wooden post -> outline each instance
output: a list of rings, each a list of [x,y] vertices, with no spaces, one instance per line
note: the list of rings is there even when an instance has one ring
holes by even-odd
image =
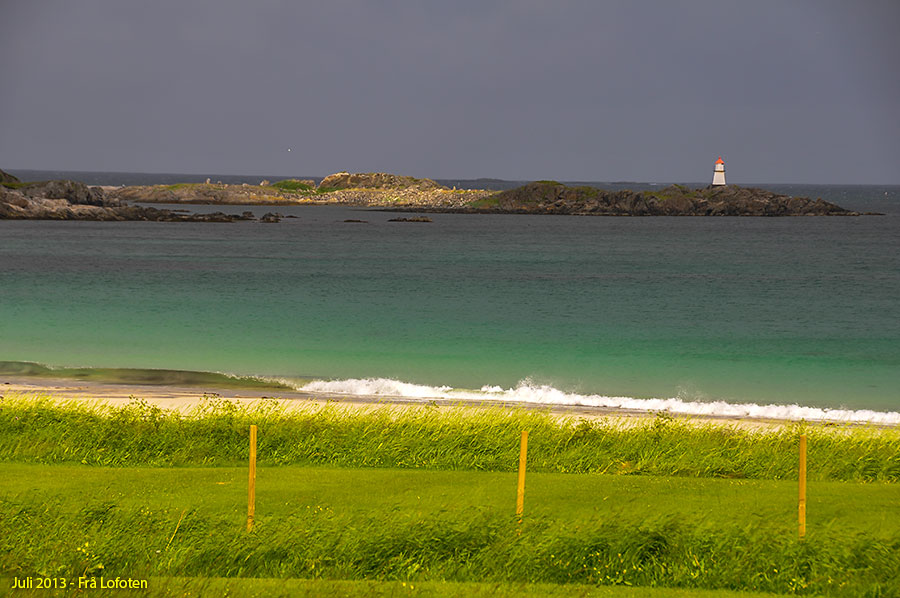
[[[520,451],[518,474],[517,499],[516,514],[520,524],[521,523],[524,510],[524,496],[525,486],[526,464],[527,452],[528,434],[528,430],[523,430],[521,434]]]
[[[257,425],[250,425],[249,470],[248,501],[247,532],[252,531],[254,525],[255,509],[255,493],[256,471],[256,456],[257,434]]]
[[[807,438],[805,434],[800,435],[799,450],[799,538],[803,540],[806,533],[806,488],[807,466]]]

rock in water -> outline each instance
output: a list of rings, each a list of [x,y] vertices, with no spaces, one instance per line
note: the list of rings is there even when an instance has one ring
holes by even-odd
[[[417,217],[400,217],[387,220],[390,222],[408,222],[429,223],[433,221],[430,218],[422,216]]]

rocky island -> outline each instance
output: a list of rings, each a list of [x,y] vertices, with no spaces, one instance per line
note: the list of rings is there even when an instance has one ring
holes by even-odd
[[[587,186],[570,187],[555,181],[537,181],[472,202],[459,211],[483,213],[508,213],[625,216],[790,216],[831,215],[856,216],[860,214],[822,200],[788,196],[757,188],[746,188],[733,185],[710,186],[700,189],[693,189],[680,185],[673,185],[657,191],[609,191]]]
[[[141,203],[236,205],[344,205],[386,210],[459,213],[493,213],[624,216],[855,216],[859,214],[823,200],[789,196],[762,189],[723,185],[694,189],[681,185],[648,191],[610,191],[588,186],[570,186],[554,181],[538,181],[505,191],[448,188],[432,180],[384,173],[337,173],[324,178],[317,186],[314,180],[287,179],[273,183],[231,185],[218,183],[185,183],[163,185],[98,188],[71,181],[52,181],[40,183],[23,183],[1,171],[4,178],[0,185],[0,219],[51,219],[201,221],[224,222],[253,219],[253,214],[187,214],[137,205]],[[265,222],[277,222],[281,215],[271,214]]]

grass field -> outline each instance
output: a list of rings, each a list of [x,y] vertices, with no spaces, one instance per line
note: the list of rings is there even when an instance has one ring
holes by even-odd
[[[528,474],[525,519],[520,527],[512,516],[516,482],[514,473],[304,467],[259,468],[257,479],[257,525],[252,535],[245,532],[247,468],[106,468],[90,466],[1,463],[0,474],[5,481],[0,496],[0,566],[5,575],[158,577],[159,592],[214,592],[206,577],[319,578],[325,585],[271,580],[260,586],[244,581],[230,589],[237,595],[264,595],[264,586],[309,595],[401,595],[398,584],[367,584],[365,580],[402,581],[420,585],[416,595],[467,595],[480,586],[483,595],[521,595],[523,584],[562,583],[566,586],[534,586],[533,595],[619,595],[588,592],[584,584],[660,585],[845,595],[893,595],[900,559],[900,488],[895,484],[811,483],[807,542],[796,541],[796,484],[788,481],[670,478],[648,476]],[[646,596],[690,595],[657,591]],[[197,578],[172,582],[172,575]]]
[[[156,578],[150,577],[146,590],[103,591],[104,595],[114,595],[158,597],[181,596],[200,597],[240,596],[247,598],[276,598],[289,597],[312,598],[404,598],[411,597],[430,598],[690,598],[772,598],[777,594],[738,591],[658,588],[635,588],[624,586],[592,586],[572,584],[525,584],[438,582],[362,581],[311,579],[186,578]],[[35,597],[48,595],[47,590],[13,590],[10,595]],[[90,590],[78,592],[76,588],[53,593],[59,595],[90,595]],[[4,590],[11,586],[12,579],[0,578],[0,596],[6,595]]]
[[[756,431],[685,424],[663,418],[626,429],[610,423],[560,422],[543,413],[428,409],[369,413],[338,412],[329,406],[290,415],[269,405],[255,411],[217,403],[188,416],[176,416],[138,402],[124,409],[91,408],[15,398],[0,402],[0,576],[120,576],[152,580],[150,595],[519,596],[750,596],[742,592],[879,597],[900,595],[900,485],[892,482],[899,438],[896,430],[810,428],[810,472],[807,540],[797,539],[796,428]],[[246,423],[260,422],[255,530],[246,533],[247,467],[213,465],[246,459]],[[514,519],[518,429],[531,429],[524,522]]]
[[[797,529],[797,484],[790,481],[675,478],[646,476],[586,475],[528,473],[526,503],[528,515],[556,525],[584,526],[599,522],[628,522],[637,525],[654,521],[680,520],[708,526],[763,525],[774,534],[792,537]],[[304,467],[260,468],[257,473],[257,521],[261,526],[293,515],[300,509],[322,509],[351,518],[367,518],[373,513],[401,513],[403,517],[428,518],[447,512],[486,511],[515,514],[516,473]],[[247,468],[104,468],[80,465],[47,465],[0,463],[0,478],[4,479],[0,499],[24,503],[53,504],[61,512],[77,513],[86,508],[147,509],[177,518],[183,508],[219,517],[238,528],[246,520]],[[807,520],[810,531],[836,529],[849,533],[865,533],[874,538],[900,535],[900,484],[810,483]]]

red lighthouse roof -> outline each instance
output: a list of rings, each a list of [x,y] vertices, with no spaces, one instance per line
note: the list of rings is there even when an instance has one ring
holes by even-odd
[[[725,164],[720,155],[715,163],[716,164]]]

